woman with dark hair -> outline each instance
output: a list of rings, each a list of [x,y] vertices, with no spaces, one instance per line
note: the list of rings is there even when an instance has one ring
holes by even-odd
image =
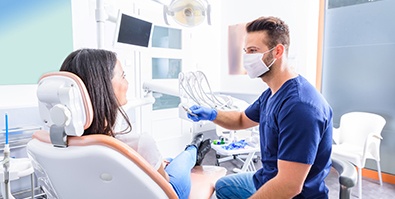
[[[65,59],[59,71],[67,71],[76,74],[84,83],[91,99],[93,110],[93,120],[91,126],[85,130],[83,135],[96,134],[103,134],[114,137],[126,143],[135,150],[151,164],[172,186],[180,199],[188,198],[191,187],[190,173],[192,168],[196,165],[200,165],[205,155],[211,148],[209,139],[203,140],[203,135],[199,134],[195,135],[191,143],[180,154],[165,165],[161,155],[152,137],[144,134],[131,133],[132,127],[127,115],[121,107],[127,103],[126,93],[128,88],[128,82],[125,78],[125,74],[121,65],[115,53],[110,51],[98,49],[81,49],[73,52]],[[119,132],[115,132],[115,128],[118,115],[122,116],[126,123],[126,128]]]

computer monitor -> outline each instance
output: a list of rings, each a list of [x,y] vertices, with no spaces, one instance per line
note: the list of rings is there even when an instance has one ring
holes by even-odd
[[[150,45],[150,41],[152,29],[152,23],[126,14],[119,11],[118,18],[116,24],[116,29],[114,43],[114,47],[121,46],[129,46],[129,45],[141,47],[147,47]]]

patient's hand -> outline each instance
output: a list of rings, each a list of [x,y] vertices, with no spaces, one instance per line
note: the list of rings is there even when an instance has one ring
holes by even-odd
[[[168,160],[166,164],[165,159],[162,164],[160,166],[158,170],[158,171],[169,183],[170,179],[169,176],[165,170],[164,169],[167,165],[168,164],[170,163]]]
[[[166,168],[166,166],[171,162],[169,160],[165,159],[163,161],[163,167]]]

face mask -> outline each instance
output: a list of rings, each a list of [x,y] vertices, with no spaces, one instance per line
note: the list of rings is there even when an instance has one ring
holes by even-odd
[[[275,58],[269,66],[268,66],[264,63],[262,59],[265,53],[269,52],[275,48],[273,48],[263,53],[245,54],[243,54],[243,58],[244,68],[246,69],[247,73],[250,77],[251,78],[256,78],[262,75],[268,71],[269,71],[269,68],[273,65],[276,60]]]

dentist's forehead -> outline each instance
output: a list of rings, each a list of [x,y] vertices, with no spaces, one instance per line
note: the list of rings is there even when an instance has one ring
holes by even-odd
[[[246,34],[245,41],[245,49],[256,48],[262,49],[265,47],[267,47],[266,42],[267,37],[265,32],[263,31],[258,31],[256,32],[251,32]]]

